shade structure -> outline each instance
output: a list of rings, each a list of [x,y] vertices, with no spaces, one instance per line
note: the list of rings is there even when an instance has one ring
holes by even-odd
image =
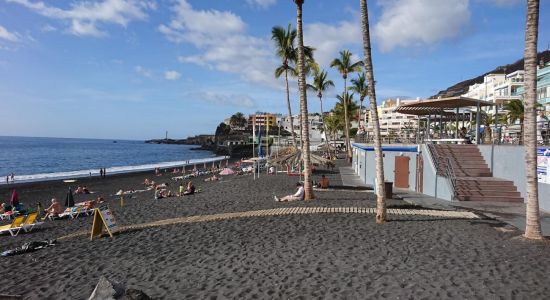
[[[18,193],[17,193],[15,189],[12,192],[11,198],[10,199],[10,203],[12,207],[15,207],[19,205]]]
[[[447,112],[444,110],[453,110],[457,108],[484,106],[493,106],[494,104],[490,102],[476,99],[459,96],[460,97],[455,97],[436,99],[420,100],[401,105],[393,111],[404,114],[417,115],[421,116],[426,115],[452,115],[454,112]]]
[[[220,175],[231,175],[236,173],[231,169],[229,168],[224,168],[219,174]]]
[[[65,202],[65,206],[68,207],[73,207],[75,204],[73,194],[71,189],[70,186],[66,196]]]
[[[303,161],[302,153],[301,149],[293,147],[288,147],[281,150],[277,156],[272,155],[269,159],[269,164],[277,166],[293,166],[301,164]],[[328,166],[334,165],[333,162],[318,155],[310,153],[310,159],[313,164],[318,164]]]

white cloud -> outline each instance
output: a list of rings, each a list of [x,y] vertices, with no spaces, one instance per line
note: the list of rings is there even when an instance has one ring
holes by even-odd
[[[40,30],[43,32],[53,32],[57,31],[57,28],[49,24],[47,24],[43,26]]]
[[[250,5],[256,6],[263,9],[266,9],[271,6],[275,4],[277,0],[246,0],[246,2]]]
[[[199,54],[177,57],[181,63],[191,63],[224,72],[239,74],[243,80],[276,87],[278,82],[274,79],[273,74],[276,64],[274,53],[269,39],[259,38],[246,34],[246,25],[239,16],[227,11],[211,10],[194,10],[186,0],[179,0],[172,9],[174,14],[171,21],[167,24],[160,25],[158,29],[171,41],[177,43],[188,43],[194,46],[199,50]]]
[[[21,0],[6,0],[7,2],[16,3],[24,6],[43,16],[50,18],[69,21],[70,25],[67,31],[72,34],[80,36],[90,36],[99,37],[107,35],[107,32],[99,28],[101,24],[115,24],[126,27],[129,22],[136,20],[145,20],[148,18],[146,11],[156,9],[156,4],[154,1],[136,0],[119,0],[85,1],[72,4],[69,9],[64,9],[48,5],[41,1]]]
[[[343,21],[335,25],[331,25],[324,23],[314,23],[305,25],[304,38],[304,44],[315,48],[314,56],[317,62],[323,67],[328,67],[331,61],[338,56],[339,51],[353,45],[358,45],[362,42],[362,38],[360,28],[360,20],[356,18],[351,21]]]
[[[0,25],[0,39],[6,40],[12,42],[17,42],[20,40],[17,33],[14,33],[9,31],[4,27]]]
[[[460,30],[470,21],[469,0],[390,0],[382,3],[382,15],[379,21],[374,27],[374,35],[382,51],[389,51],[398,47],[411,47],[429,45],[458,35]]]
[[[144,77],[151,78],[153,77],[152,72],[149,70],[139,65],[134,67],[134,71],[138,74]]]
[[[202,91],[200,92],[192,93],[186,96],[186,98],[192,98],[216,105],[249,108],[257,107],[255,101],[250,97],[246,95],[240,94],[231,94],[231,95],[216,93],[208,91]]]
[[[181,76],[181,74],[176,71],[170,70],[171,71],[166,71],[164,74],[165,79],[170,80],[176,80],[180,78]]]
[[[521,0],[485,0],[486,2],[490,2],[498,6],[513,6],[522,2]]]

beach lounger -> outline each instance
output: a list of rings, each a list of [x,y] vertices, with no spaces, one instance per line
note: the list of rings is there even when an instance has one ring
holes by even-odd
[[[17,236],[17,235],[22,228],[22,225],[25,219],[25,216],[18,216],[13,220],[11,224],[0,226],[0,234],[7,232],[9,232],[11,236]]]
[[[22,226],[24,231],[27,232],[29,232],[33,230],[35,226],[39,226],[43,224],[45,222],[36,222],[36,221],[38,217],[38,212],[36,212],[28,215],[24,222]]]

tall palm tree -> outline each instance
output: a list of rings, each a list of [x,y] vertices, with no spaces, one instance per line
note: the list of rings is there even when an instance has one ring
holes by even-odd
[[[327,79],[327,72],[323,70],[314,70],[313,84],[307,84],[307,88],[317,93],[317,97],[320,99],[320,104],[321,120],[323,124],[323,128],[326,136],[325,141],[326,148],[328,153],[330,154],[329,142],[328,140],[329,136],[327,130],[324,117],[323,104],[322,99],[323,93],[331,87],[335,87],[333,81]]]
[[[359,116],[358,127],[361,128],[363,102],[366,97],[368,93],[368,88],[366,80],[365,75],[364,73],[360,73],[357,79],[353,79],[351,80],[352,86],[349,87],[350,90],[358,94],[360,103]]]
[[[537,136],[536,113],[537,95],[536,91],[537,69],[537,48],[539,13],[539,0],[527,0],[527,7],[526,28],[525,41],[524,59],[525,79],[525,95],[524,99],[525,107],[525,117],[524,121],[525,125],[524,131],[525,169],[527,181],[526,188],[527,194],[525,238],[533,239],[542,239],[543,237],[541,228],[538,195],[537,160]]]
[[[363,44],[365,57],[365,65],[367,80],[369,85],[368,94],[370,102],[370,109],[374,134],[374,146],[376,169],[376,180],[377,206],[376,223],[380,224],[386,222],[386,206],[384,178],[383,159],[380,131],[376,99],[374,74],[372,61],[368,14],[368,9],[366,0],[360,0],[360,5],[362,25]]]
[[[503,108],[507,111],[506,117],[507,115],[508,124],[512,125],[513,124],[517,121],[519,120],[520,126],[520,139],[518,143],[523,144],[524,121],[524,106],[522,101],[520,100],[512,100],[507,103],[506,103]]]
[[[354,62],[351,61],[352,57],[352,53],[347,50],[341,50],[340,53],[340,57],[335,59],[331,62],[330,66],[336,68],[341,75],[344,80],[344,93],[347,89],[347,78],[350,73],[359,72],[363,64],[364,63],[360,61]],[[347,160],[351,161],[352,156],[350,140],[349,133],[349,123],[347,119],[345,121],[346,128],[345,132],[346,136],[346,146]],[[344,117],[348,118],[348,114],[346,112]],[[347,105],[344,105],[344,108],[347,108]],[[348,99],[344,99],[345,103]]]
[[[293,145],[296,146],[296,138],[294,130],[294,124],[291,109],[288,77],[289,71],[292,75],[295,71],[291,64],[295,57],[294,41],[296,37],[296,30],[291,29],[291,23],[286,30],[282,27],[276,26],[272,28],[272,39],[275,43],[276,55],[281,58],[282,63],[275,71],[275,77],[278,78],[284,73],[285,78],[288,115],[290,119],[290,123]]]
[[[314,199],[312,182],[311,179],[311,169],[310,146],[308,120],[308,115],[305,70],[306,59],[304,51],[302,19],[302,6],[305,0],[294,0],[297,10],[297,64],[299,88],[300,100],[300,107],[302,130],[302,154],[304,166],[304,189],[305,191],[304,200],[310,200]]]

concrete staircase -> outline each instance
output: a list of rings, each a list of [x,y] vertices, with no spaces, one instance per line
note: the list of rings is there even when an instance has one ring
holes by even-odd
[[[451,176],[451,180],[454,181],[456,199],[463,201],[481,201],[504,202],[523,202],[523,199],[512,181],[492,177],[492,173],[476,145],[457,145],[443,144],[441,145],[430,145],[432,157],[436,165],[438,174],[447,177]],[[447,168],[450,162],[451,168]],[[451,171],[449,175],[448,169]]]

